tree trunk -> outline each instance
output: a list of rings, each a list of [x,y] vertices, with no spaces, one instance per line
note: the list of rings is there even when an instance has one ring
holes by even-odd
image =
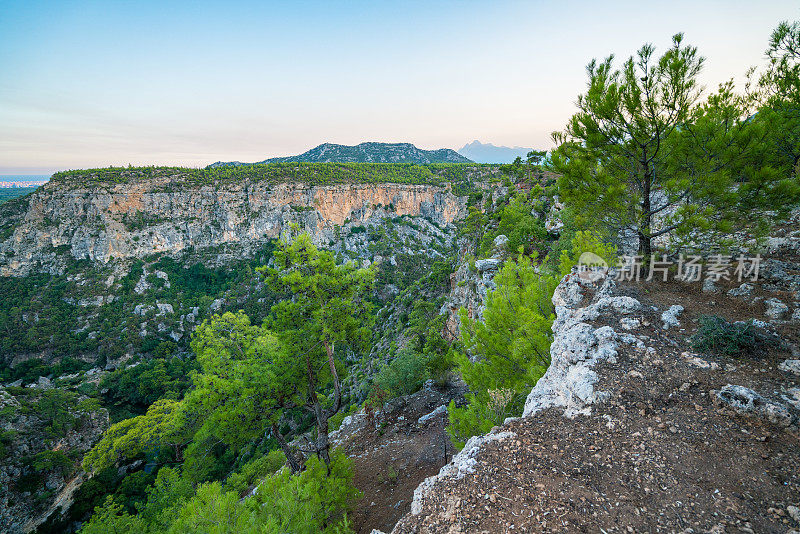
[[[643,151],[643,158],[642,163],[644,167],[644,173],[642,187],[642,212],[638,230],[639,244],[639,253],[644,257],[644,261],[648,263],[652,250],[651,225],[651,190],[652,172],[647,163],[646,152]]]
[[[302,470],[302,466],[293,453],[285,439],[279,431],[277,424],[273,423],[272,426],[272,433],[275,437],[285,455],[293,473],[298,473]]]

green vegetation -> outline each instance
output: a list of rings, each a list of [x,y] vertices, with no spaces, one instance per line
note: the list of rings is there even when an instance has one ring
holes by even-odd
[[[654,238],[671,235],[676,246],[702,240],[717,243],[741,228],[752,232],[765,231],[767,222],[780,219],[800,197],[800,186],[796,179],[796,162],[780,154],[782,144],[794,144],[773,121],[798,121],[783,112],[797,95],[783,92],[792,82],[798,59],[791,48],[782,52],[780,44],[792,32],[783,26],[771,45],[773,60],[771,71],[762,81],[762,85],[773,90],[770,99],[758,100],[758,94],[737,94],[731,81],[703,100],[697,78],[704,63],[696,48],[684,45],[681,33],[673,37],[673,46],[657,59],[652,45],[645,45],[618,69],[614,69],[612,56],[599,63],[593,60],[588,67],[588,91],[578,97],[578,111],[570,120],[564,131],[553,136],[560,145],[552,154],[551,168],[561,174],[558,193],[580,216],[582,223],[598,230],[627,231],[638,237],[640,254],[651,255]]]
[[[453,401],[449,407],[450,423],[448,430],[455,444],[461,448],[469,437],[486,432],[512,414],[519,415],[525,398],[549,365],[549,348],[552,337],[550,328],[554,319],[553,309],[550,300],[558,281],[557,277],[535,273],[531,258],[521,255],[517,261],[507,261],[495,278],[497,289],[488,293],[482,322],[472,319],[463,308],[460,312],[461,330],[465,351],[456,353],[455,359],[458,370],[470,389],[467,407],[460,408]]]
[[[195,490],[177,469],[165,468],[160,471],[153,485],[146,489],[146,499],[137,506],[138,515],[134,515],[112,497],[108,497],[103,505],[96,508],[91,520],[83,525],[80,532],[84,534],[119,532],[134,534],[145,533],[221,533],[258,532],[277,534],[288,532],[303,534],[332,533],[341,534],[352,532],[348,525],[346,515],[360,494],[352,486],[352,474],[349,460],[339,451],[333,454],[330,466],[313,457],[308,460],[302,473],[295,475],[284,469],[265,477],[259,484],[259,490],[252,498],[242,501],[238,492],[226,489],[218,482],[202,483]]]
[[[700,317],[698,329],[692,340],[693,346],[696,350],[716,352],[720,354],[743,357],[748,356],[753,357],[763,355],[764,351],[772,349],[778,344],[778,338],[756,327],[752,321],[731,323],[719,316],[704,315]]]

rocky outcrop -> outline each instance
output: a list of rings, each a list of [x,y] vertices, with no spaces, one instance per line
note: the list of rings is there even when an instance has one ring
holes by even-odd
[[[36,270],[54,273],[64,270],[64,251],[76,259],[105,263],[115,259],[140,258],[156,253],[180,253],[188,249],[201,250],[227,245],[237,246],[244,255],[279,235],[289,223],[296,223],[309,232],[316,243],[327,246],[339,240],[341,229],[402,216],[422,217],[443,228],[466,214],[466,198],[455,195],[449,187],[389,183],[313,186],[301,183],[270,183],[245,180],[219,185],[191,185],[177,177],[159,176],[148,179],[85,188],[72,182],[50,182],[26,199],[27,207],[11,233],[0,245],[0,275],[23,275]]]

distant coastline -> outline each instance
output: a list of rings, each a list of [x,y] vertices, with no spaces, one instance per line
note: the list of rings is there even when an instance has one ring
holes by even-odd
[[[0,175],[0,188],[34,188],[43,185],[49,181],[49,175]]]

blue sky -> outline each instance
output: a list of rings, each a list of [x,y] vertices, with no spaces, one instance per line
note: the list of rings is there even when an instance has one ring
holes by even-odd
[[[593,58],[613,53],[624,58],[648,41],[663,49],[678,30],[709,59],[702,77],[709,88],[732,76],[740,80],[748,66],[761,64],[769,33],[779,21],[800,19],[798,2],[658,2],[442,2],[292,2],[68,1],[48,2],[5,0],[0,15],[0,174],[50,172],[57,169],[132,164],[177,164],[200,166],[220,159],[252,161],[271,156],[299,153],[322,142],[409,141],[423,148],[458,147],[474,139],[499,144],[549,148],[551,132],[564,126],[585,83],[585,65]]]

